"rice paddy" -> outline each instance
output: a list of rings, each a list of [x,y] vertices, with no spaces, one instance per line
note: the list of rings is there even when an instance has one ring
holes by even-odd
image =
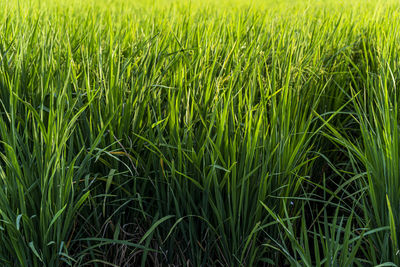
[[[396,1],[321,1],[315,0],[281,1],[156,1],[0,0],[0,266],[400,266],[400,96],[397,88],[400,84],[400,4]]]

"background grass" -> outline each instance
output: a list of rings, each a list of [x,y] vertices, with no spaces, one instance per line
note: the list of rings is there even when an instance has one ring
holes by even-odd
[[[397,266],[400,262],[400,170],[398,97],[399,71],[399,4],[394,1],[253,1],[194,2],[174,1],[0,1],[0,190],[0,261],[3,266],[166,266],[267,266],[272,265],[313,266]]]

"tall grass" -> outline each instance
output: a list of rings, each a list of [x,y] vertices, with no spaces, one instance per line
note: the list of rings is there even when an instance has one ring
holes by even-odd
[[[5,1],[0,16],[0,259],[5,266],[58,266],[62,265],[121,266],[139,265],[252,266],[286,265],[303,266],[399,265],[399,173],[397,93],[398,78],[398,4],[391,2],[358,1],[354,3],[307,1],[254,2],[236,1],[191,3],[159,1],[154,2],[34,1]]]

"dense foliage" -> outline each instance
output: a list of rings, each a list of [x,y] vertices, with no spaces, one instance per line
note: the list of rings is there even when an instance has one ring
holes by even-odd
[[[398,87],[400,83],[400,4],[388,1],[274,1],[210,1],[198,3],[183,1],[68,1],[0,0],[0,266],[167,266],[322,266],[398,266],[400,262],[400,123]]]

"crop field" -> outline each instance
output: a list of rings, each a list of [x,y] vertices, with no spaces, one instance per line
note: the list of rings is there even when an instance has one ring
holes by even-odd
[[[350,266],[400,266],[400,89],[400,2],[372,0],[339,1],[305,0],[222,0],[191,1],[177,0],[64,0],[0,0],[0,266]]]

